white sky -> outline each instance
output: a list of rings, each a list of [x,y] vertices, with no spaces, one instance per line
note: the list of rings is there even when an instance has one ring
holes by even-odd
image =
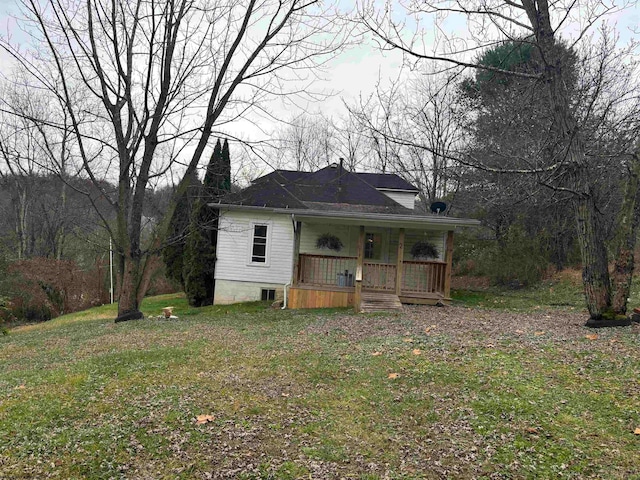
[[[306,109],[312,111],[321,111],[326,114],[336,116],[344,114],[343,101],[350,103],[356,100],[359,95],[367,96],[374,91],[377,82],[388,83],[389,79],[396,78],[401,71],[402,57],[398,52],[380,52],[372,42],[367,42],[357,47],[347,51],[330,63],[326,75],[326,81],[316,84],[316,88],[336,94],[321,103],[307,105]],[[14,42],[20,43],[25,41],[25,37],[9,14],[17,12],[17,0],[0,0],[0,36],[5,37],[10,34]],[[634,36],[631,29],[637,29],[640,23],[640,7],[636,2],[634,8],[626,11],[610,21],[616,22],[621,42],[627,43]],[[278,100],[270,105],[271,114],[279,118],[289,118],[296,113],[295,108]],[[236,132],[240,135],[254,137],[263,135],[253,125],[240,124],[226,130],[230,133]],[[456,35],[465,34],[466,27],[465,23],[450,17],[447,21]],[[0,72],[5,73],[10,69],[11,60],[5,52],[0,49]],[[273,128],[272,123],[266,120],[260,123],[268,130]],[[432,41],[432,29],[429,29],[428,42]],[[634,37],[640,40],[640,32]]]

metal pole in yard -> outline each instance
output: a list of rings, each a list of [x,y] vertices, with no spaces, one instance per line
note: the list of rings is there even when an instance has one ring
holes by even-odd
[[[114,302],[114,298],[113,277],[113,257],[112,240],[110,236],[109,241],[109,249],[110,271],[110,303],[113,304]]]

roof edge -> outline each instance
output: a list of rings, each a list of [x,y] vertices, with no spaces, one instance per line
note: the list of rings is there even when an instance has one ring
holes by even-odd
[[[381,220],[392,223],[403,223],[426,224],[445,226],[481,226],[480,220],[475,219],[440,216],[424,216],[397,214],[379,213],[343,212],[297,209],[252,206],[248,205],[225,204],[209,203],[208,206],[217,209],[255,211],[294,215],[302,217],[329,218],[344,220],[362,219],[363,220]]]

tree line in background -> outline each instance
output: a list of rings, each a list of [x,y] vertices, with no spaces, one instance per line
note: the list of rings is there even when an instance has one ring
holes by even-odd
[[[100,192],[91,203],[79,192],[82,188],[91,189],[92,184],[77,177],[64,181],[52,174],[39,174],[35,170],[25,174],[3,173],[1,177],[0,210],[5,221],[0,232],[0,322],[21,320],[40,321],[109,302],[109,239],[100,222],[100,215],[108,219],[108,206],[104,201],[99,215],[94,208],[98,205]],[[189,190],[178,199],[178,205],[171,220],[170,232],[162,252],[164,264],[157,272],[151,287],[151,293],[162,293],[182,289],[187,295],[190,304],[196,307],[213,304],[215,253],[218,220],[214,211],[206,208],[206,203],[215,202],[232,188],[229,143],[225,138],[225,143],[217,142],[201,182],[194,170]],[[150,229],[163,214],[174,187],[166,186],[147,193],[146,228]],[[114,185],[103,185],[103,191],[116,192]],[[116,299],[119,281],[116,271],[115,286]]]
[[[346,105],[341,116],[301,114],[284,121],[264,145],[250,144],[274,168],[312,170],[343,159],[347,169],[397,173],[420,189],[418,208],[426,211],[432,201],[446,200],[449,214],[481,217],[486,228],[469,240],[466,268],[491,275],[496,283],[517,286],[537,281],[551,262],[558,268],[581,264],[587,305],[593,321],[624,313],[635,261],[634,250],[640,216],[638,118],[640,110],[636,44],[622,47],[606,24],[591,38],[587,27],[569,41],[560,35],[565,21],[591,26],[618,9],[595,0],[588,7],[527,1],[479,3],[475,9],[454,0],[377,9],[376,2],[361,0],[348,18],[334,6],[315,1],[245,2],[223,9],[219,3],[164,0],[159,9],[139,0],[122,9],[120,2],[95,2],[75,6],[73,12],[56,0],[46,9],[34,2],[24,2],[22,12],[38,46],[31,52],[0,38],[0,44],[20,65],[13,77],[4,80],[0,113],[0,180],[4,184],[0,205],[12,221],[5,234],[14,259],[40,255],[61,260],[77,255],[72,247],[94,235],[103,246],[110,237],[115,247],[120,321],[140,317],[140,303],[164,260],[169,277],[186,291],[193,306],[212,302],[217,219],[203,206],[231,187],[228,144],[216,143],[202,184],[195,173],[223,125],[265,111],[265,101],[276,96],[310,93],[317,71],[349,44],[354,24],[375,37],[386,48],[403,52],[410,68],[398,74],[397,80]],[[416,48],[427,31],[411,31],[398,17],[433,19],[433,29],[445,36],[444,18],[452,14],[466,20],[476,54],[471,56],[458,36],[442,37],[431,52]]]

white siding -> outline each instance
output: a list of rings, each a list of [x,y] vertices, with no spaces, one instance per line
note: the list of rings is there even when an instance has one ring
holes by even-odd
[[[379,191],[398,203],[405,207],[413,210],[415,207],[415,202],[416,194],[409,192],[403,192],[393,191],[379,190]]]
[[[242,212],[232,211],[223,213],[220,219],[217,249],[217,259],[215,269],[215,279],[274,284],[285,284],[291,281],[293,260],[293,228],[291,219],[289,215],[255,212]],[[253,227],[255,223],[268,225],[267,258],[267,264],[257,264],[251,262],[251,254]]]

